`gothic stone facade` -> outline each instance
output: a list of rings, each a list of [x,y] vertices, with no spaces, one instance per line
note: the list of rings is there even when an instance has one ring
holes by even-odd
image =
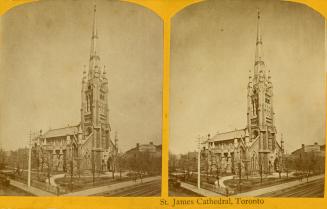
[[[249,81],[247,89],[247,124],[246,128],[229,132],[216,134],[211,139],[209,135],[206,145],[209,153],[209,162],[214,169],[219,169],[223,172],[230,173],[238,173],[240,169],[249,174],[255,174],[260,172],[267,173],[278,171],[281,167],[281,162],[283,151],[283,140],[279,145],[276,139],[277,131],[274,122],[273,95],[273,86],[271,80],[270,71],[266,69],[265,63],[262,56],[262,48],[263,44],[260,29],[260,13],[258,13],[256,48],[254,67],[254,72],[249,72]]]
[[[72,168],[76,170],[93,170],[100,171],[111,170],[113,166],[113,157],[117,151],[117,147],[112,141],[110,137],[111,128],[109,122],[108,93],[108,80],[106,76],[105,68],[100,66],[100,58],[96,50],[96,46],[98,38],[96,23],[96,6],[94,10],[93,30],[91,40],[91,48],[88,73],[83,72],[81,95],[81,122],[75,126],[70,126],[62,128],[50,130],[43,134],[41,133],[35,140],[35,145],[39,151],[41,166],[45,163],[51,167],[51,169],[58,171],[67,171]]]

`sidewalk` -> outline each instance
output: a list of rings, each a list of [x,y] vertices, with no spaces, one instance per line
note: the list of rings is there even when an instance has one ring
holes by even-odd
[[[188,190],[198,194],[202,196],[212,196],[210,197],[215,196],[224,196],[222,195],[205,189],[200,188],[199,190],[196,186],[186,183],[182,182],[181,182],[181,187]]]
[[[50,177],[50,184],[53,186],[58,186],[55,181],[55,180],[59,178],[63,178],[65,175],[66,174],[56,174],[58,175],[54,175]],[[48,182],[48,179],[45,181]]]
[[[127,187],[132,186],[139,184],[141,184],[139,178],[137,182],[133,181],[127,181],[119,183],[106,186],[102,186],[85,190],[76,192],[74,192],[62,195],[63,196],[89,196],[97,194],[106,192],[110,192],[116,190]],[[144,183],[156,180],[160,180],[161,178],[161,176],[156,176],[154,177],[150,177],[142,179],[143,184]]]
[[[240,193],[234,196],[241,197],[256,197],[264,194],[278,191],[284,189],[296,186],[301,184],[305,184],[307,181],[306,177],[305,179],[304,177],[302,181],[297,180],[281,184],[275,185],[276,186],[267,187],[243,193]],[[317,175],[319,176],[315,176],[309,177],[308,182],[323,178],[324,178],[324,175]]]
[[[37,188],[30,186],[32,187],[28,187],[27,185],[20,182],[14,180],[10,180],[10,184],[13,186],[25,191],[32,194],[32,195],[39,196],[55,196],[54,194],[47,192]]]
[[[219,179],[219,183],[220,187],[226,188],[226,184],[225,186],[224,181],[233,179],[234,176],[232,175],[228,176],[224,176]],[[279,178],[279,173],[275,172],[275,173],[270,174],[272,175],[265,176],[268,177]],[[289,177],[293,177],[295,172],[290,172],[288,175]],[[281,177],[286,177],[287,175],[286,173],[281,173]],[[254,177],[259,179],[261,177]],[[252,176],[251,179],[254,179]],[[249,178],[250,180],[250,177]]]
[[[219,179],[219,186],[223,188],[226,188],[226,185],[224,183],[225,180],[228,180],[233,179],[233,175],[231,176],[224,176]]]

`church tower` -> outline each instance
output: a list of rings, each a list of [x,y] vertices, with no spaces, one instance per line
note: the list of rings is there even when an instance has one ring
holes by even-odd
[[[83,74],[81,96],[82,100],[81,105],[81,127],[83,134],[83,140],[87,145],[87,149],[93,163],[91,163],[95,170],[103,170],[103,165],[106,160],[105,152],[107,154],[111,145],[110,132],[111,130],[109,122],[108,93],[108,81],[106,76],[105,67],[100,65],[100,58],[96,50],[97,46],[98,36],[96,24],[96,6],[94,6],[93,27],[91,41],[91,48],[89,61],[88,72],[84,70]],[[89,170],[90,165],[86,166]]]
[[[247,127],[249,132],[250,142],[254,143],[254,142],[258,141],[258,148],[257,152],[259,155],[258,164],[257,168],[261,171],[265,173],[271,172],[273,161],[272,156],[276,146],[276,129],[274,123],[273,96],[273,86],[271,81],[270,70],[267,70],[263,57],[263,44],[261,32],[260,20],[261,20],[260,12],[258,10],[256,46],[254,68],[254,72],[249,73],[248,93],[247,98],[248,102],[247,115]]]

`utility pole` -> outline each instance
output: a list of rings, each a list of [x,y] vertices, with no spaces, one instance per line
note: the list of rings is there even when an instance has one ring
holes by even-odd
[[[242,178],[241,180],[242,176],[242,166],[240,161],[239,163],[239,183],[238,181],[239,187],[239,192],[241,192],[241,184]]]
[[[73,181],[74,169],[73,171],[74,167],[74,160],[73,162],[74,158],[74,154],[73,151],[74,153],[73,143],[71,139],[71,153],[70,168],[70,188],[72,192],[73,190]]]
[[[200,189],[200,175],[201,177],[200,170],[200,153],[201,149],[200,142],[200,135],[198,138],[198,164],[197,166],[198,174],[197,178],[198,176],[197,181],[197,188]]]
[[[263,178],[263,171],[262,158],[259,159],[261,159],[260,162],[260,184],[262,184]]]
[[[31,135],[31,131],[30,129],[29,140],[29,150],[28,165],[28,187],[32,186],[31,185],[31,143],[32,145],[31,141],[32,133]]]
[[[92,182],[94,186],[95,180],[95,169],[94,154],[94,148],[92,148]]]
[[[280,167],[279,171],[280,169],[279,173],[280,179],[281,177],[281,172],[285,170],[285,163],[284,154],[285,150],[284,149],[284,144],[283,135],[281,132],[281,152],[282,150],[281,157]]]
[[[239,158],[240,156],[239,163],[239,180],[238,185],[239,183],[239,190],[241,193],[241,185],[242,181],[241,183],[242,179],[242,152],[240,147],[239,150]]]
[[[112,166],[113,164],[112,171],[112,178],[115,179],[115,175],[116,163],[118,151],[118,134],[116,130],[115,132],[114,146],[113,153],[113,159],[112,164],[113,162]]]

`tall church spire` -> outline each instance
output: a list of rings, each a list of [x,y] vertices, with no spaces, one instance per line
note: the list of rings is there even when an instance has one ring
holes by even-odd
[[[256,65],[258,61],[261,61],[262,57],[261,58],[262,54],[261,55],[262,51],[262,41],[261,28],[260,21],[261,17],[260,10],[258,10],[257,17],[258,18],[257,23],[257,29],[256,46],[256,55],[255,59],[256,63],[255,63]]]
[[[110,137],[109,109],[108,98],[109,94],[108,85],[108,79],[101,73],[100,66],[100,58],[98,54],[97,47],[98,36],[96,20],[96,13],[97,9],[95,4],[94,6],[93,13],[93,22],[91,36],[90,56],[89,63],[88,79],[83,78],[81,96],[82,100],[81,105],[81,128],[83,135],[83,139],[88,142],[81,146],[81,153],[90,154],[91,150],[92,158],[95,159],[94,166],[87,163],[82,164],[81,167],[87,169],[103,170],[103,162],[106,162],[108,158],[112,158],[114,155],[114,145]]]
[[[96,44],[98,37],[97,33],[96,20],[96,3],[94,6],[93,22],[92,34],[91,41],[91,51],[90,55],[91,57],[96,55]]]
[[[94,6],[93,19],[93,23],[91,41],[91,46],[90,57],[89,74],[90,77],[93,77],[94,73],[99,70],[98,67],[98,63],[100,59],[98,55],[96,50],[97,48],[97,44],[98,36],[96,22],[96,3]]]
[[[255,55],[254,72],[254,77],[256,78],[259,76],[257,75],[265,76],[265,72],[264,68],[265,64],[263,60],[263,54],[262,47],[263,45],[261,31],[261,23],[260,25],[261,17],[260,11],[258,8],[257,17],[257,28],[256,47]]]

